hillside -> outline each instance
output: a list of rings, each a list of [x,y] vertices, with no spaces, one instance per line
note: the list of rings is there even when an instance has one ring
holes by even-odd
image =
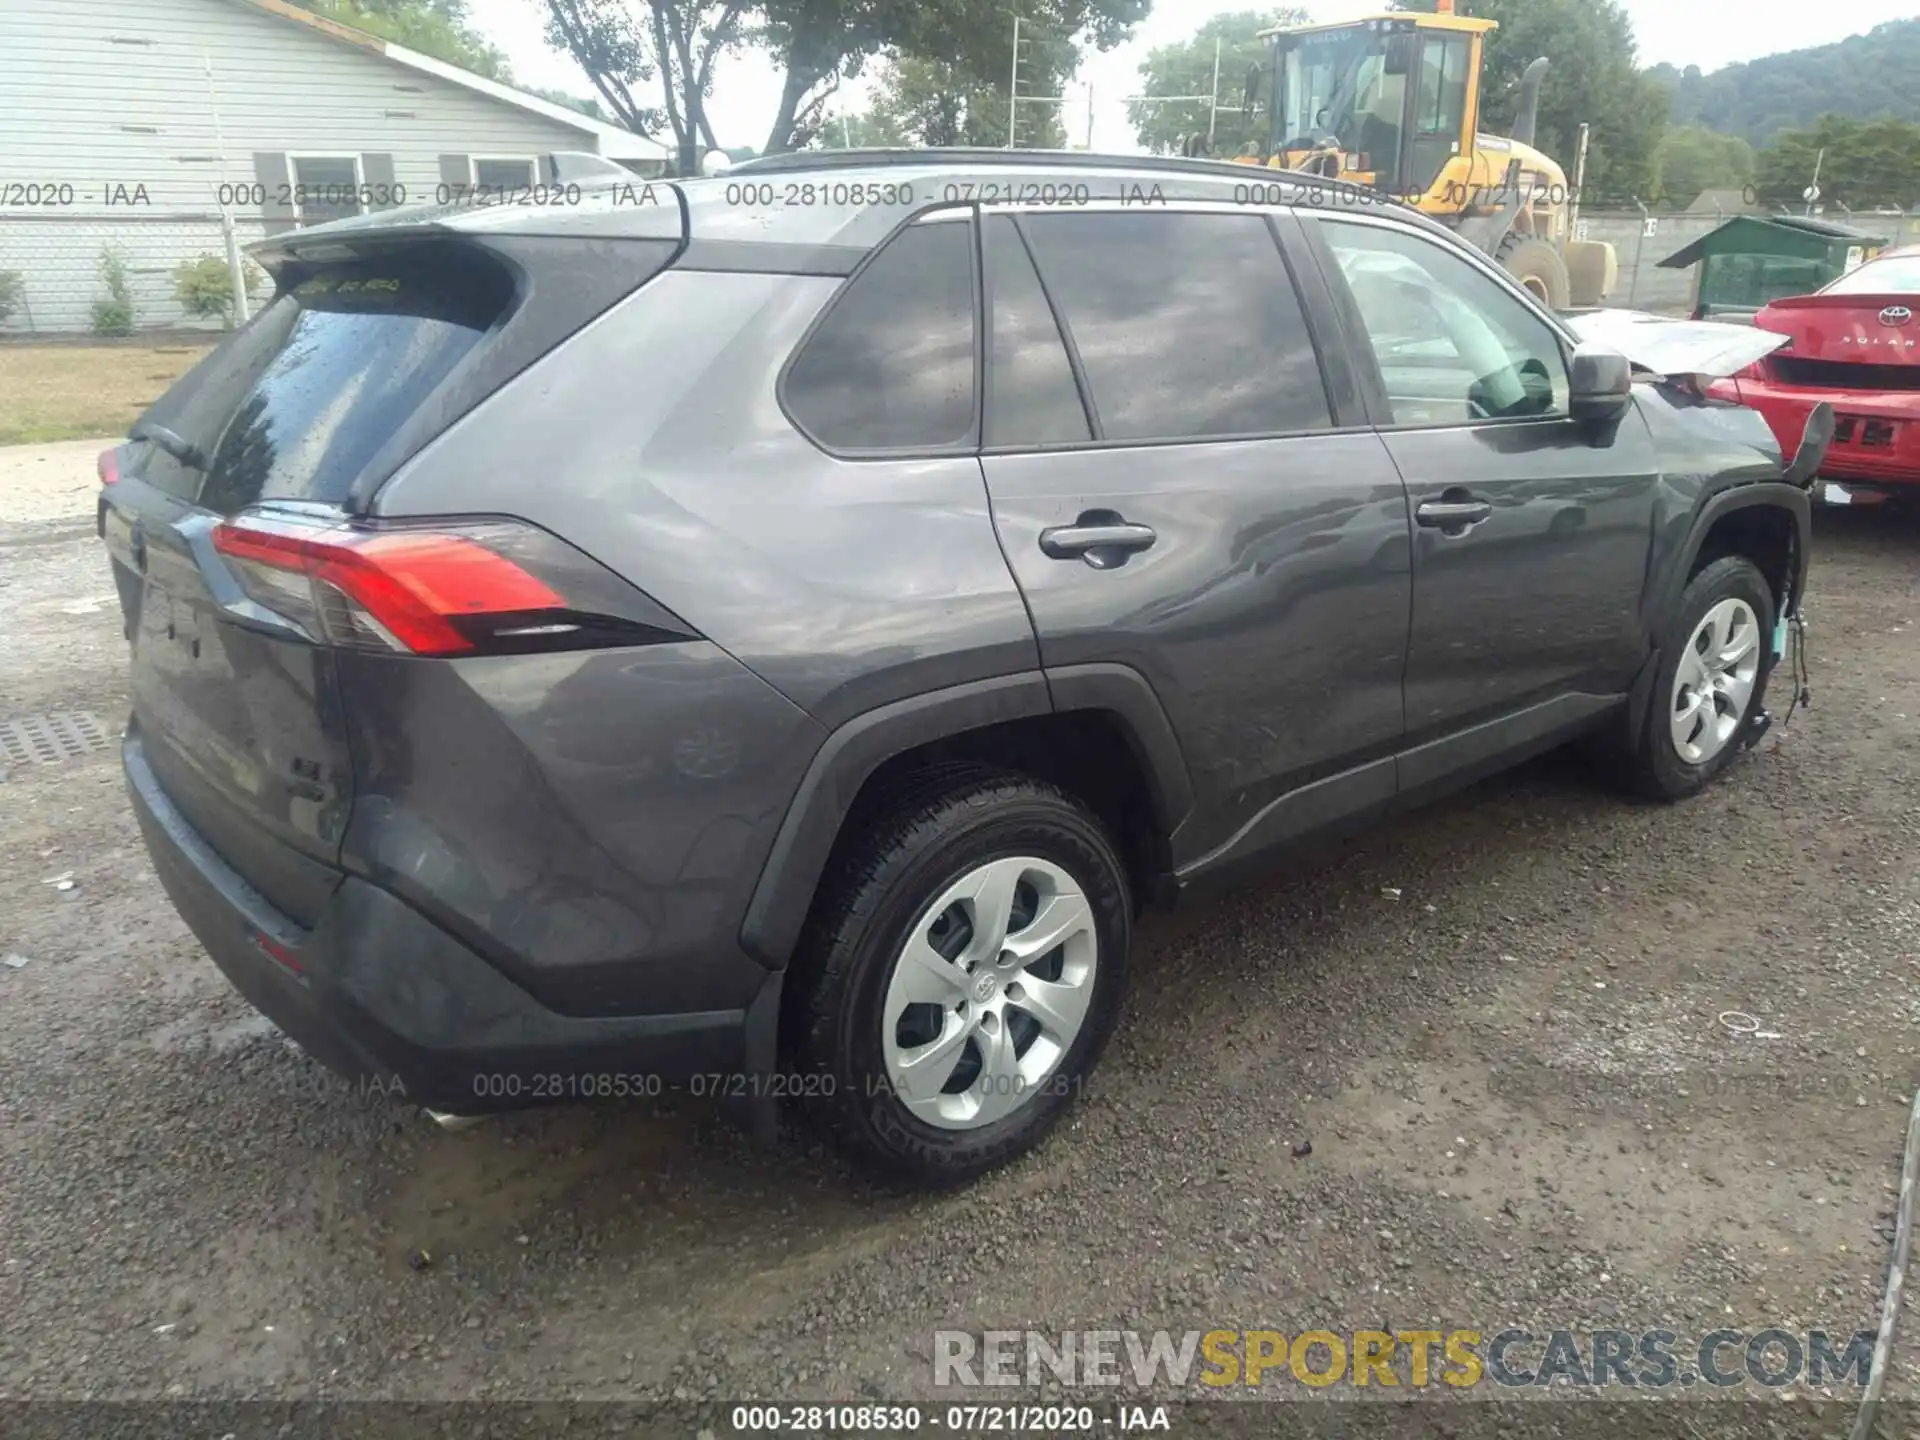
[[[1673,94],[1671,122],[1676,125],[1696,123],[1723,134],[1736,135],[1761,148],[1779,130],[1809,127],[1822,114],[1832,114],[1863,120],[1890,117],[1910,121],[1920,120],[1920,19],[1890,22],[1838,43],[1770,56],[1703,74],[1698,67],[1657,66],[1646,73],[1670,87]]]

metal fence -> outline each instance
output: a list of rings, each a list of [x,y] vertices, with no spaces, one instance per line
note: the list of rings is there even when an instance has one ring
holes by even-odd
[[[1764,211],[1669,211],[1581,207],[1579,222],[1580,238],[1613,244],[1619,260],[1619,276],[1607,304],[1662,313],[1688,312],[1694,301],[1695,269],[1662,269],[1659,262],[1741,213],[1764,215]],[[1828,214],[1819,217],[1885,237],[1894,245],[1920,242],[1920,213]]]
[[[124,275],[133,330],[221,329],[220,318],[190,315],[178,295],[180,268],[208,255],[224,261],[229,255],[229,229],[217,211],[117,216],[9,212],[0,218],[0,300],[10,296],[0,335],[80,336],[98,330],[96,306],[113,301],[107,271],[116,259]],[[263,222],[236,217],[230,226],[232,245],[243,247],[264,235]]]

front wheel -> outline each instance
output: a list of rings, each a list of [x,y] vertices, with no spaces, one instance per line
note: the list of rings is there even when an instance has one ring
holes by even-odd
[[[1659,799],[1678,799],[1698,793],[1733,760],[1762,707],[1771,664],[1775,620],[1773,594],[1761,572],[1747,559],[1733,555],[1713,562],[1691,580],[1683,593],[1663,647],[1645,732],[1627,778],[1640,792]]]
[[[808,1103],[827,1134],[858,1157],[936,1184],[958,1182],[1005,1163],[1035,1145],[1079,1093],[1116,1022],[1124,989],[1132,912],[1124,869],[1100,823],[1066,792],[1032,779],[970,767],[901,799],[847,856],[829,880],[796,962],[805,1011],[798,1041]]]

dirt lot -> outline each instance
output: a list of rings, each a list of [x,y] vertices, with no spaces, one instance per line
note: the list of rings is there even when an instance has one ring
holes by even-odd
[[[935,1328],[1477,1328],[1857,1331],[1875,1326],[1908,1099],[1920,1077],[1920,523],[1882,512],[1822,513],[1810,608],[1813,704],[1705,797],[1675,809],[1619,802],[1558,756],[1145,928],[1131,1005],[1092,1095],[1037,1156],[963,1193],[921,1198],[873,1187],[801,1140],[759,1150],[697,1104],[541,1112],[454,1134],[318,1073],[232,993],[168,907],[140,849],[111,751],[15,768],[0,787],[0,949],[29,959],[0,982],[0,1397],[933,1399],[930,1343]],[[105,562],[79,491],[64,514],[0,524],[0,718],[87,709],[115,727],[126,709],[125,657]],[[1661,1433],[1833,1434],[1850,1417],[1851,1381],[1819,1417],[1774,1402],[1661,1406]],[[1567,1433],[1581,1406],[1453,1403],[1423,1433]],[[1771,1038],[1734,1034],[1715,1017],[1748,1011]]]
[[[145,339],[87,344],[0,343],[0,446],[123,435],[133,420],[211,347],[198,337],[173,337],[157,342]]]

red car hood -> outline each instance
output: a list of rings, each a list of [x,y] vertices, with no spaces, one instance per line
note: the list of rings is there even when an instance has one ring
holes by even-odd
[[[1757,313],[1754,325],[1790,337],[1791,345],[1780,353],[1801,360],[1846,361],[1887,365],[1920,365],[1920,296],[1893,294],[1814,295],[1776,300]]]

